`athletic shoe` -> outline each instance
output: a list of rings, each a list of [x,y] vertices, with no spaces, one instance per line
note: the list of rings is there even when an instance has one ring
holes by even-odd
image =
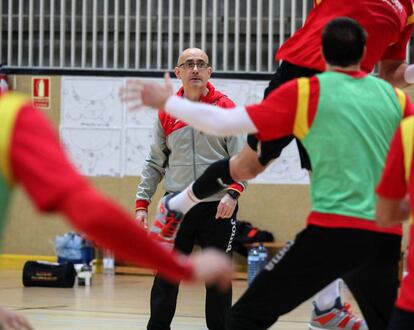
[[[150,237],[158,241],[168,249],[172,249],[174,245],[176,236],[182,221],[184,214],[178,211],[170,210],[168,206],[168,201],[176,194],[170,194],[160,199],[157,209],[157,213],[150,231]]]
[[[350,304],[344,303],[343,306],[339,296],[335,302],[334,307],[328,310],[323,311],[319,310],[313,301],[314,308],[311,321],[309,325],[309,330],[368,330],[368,328],[365,321],[353,315],[350,308]]]

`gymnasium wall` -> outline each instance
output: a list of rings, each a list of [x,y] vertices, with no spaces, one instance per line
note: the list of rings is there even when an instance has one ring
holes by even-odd
[[[285,241],[293,238],[295,234],[304,227],[306,216],[310,209],[310,205],[307,185],[259,184],[251,184],[240,199],[239,219],[250,221],[260,228],[265,229],[273,233],[278,241]],[[13,196],[3,243],[2,253],[7,254],[38,255],[54,255],[52,241],[55,236],[67,232],[70,228],[63,217],[53,214],[39,214],[22,188],[18,186]],[[120,178],[100,177],[90,178],[91,183],[105,194],[111,197],[133,216],[136,186],[139,180],[138,176]],[[51,80],[51,108],[43,111],[57,129],[59,125],[60,115],[60,90],[61,78],[55,75]],[[25,93],[31,94],[32,76],[9,76],[12,88]],[[156,202],[150,205],[150,219],[154,216]],[[163,192],[159,189],[153,200],[157,201]],[[414,98],[414,87],[406,90]]]
[[[293,238],[295,233],[304,227],[306,216],[309,211],[308,185],[283,185],[251,184],[240,199],[239,219],[251,221],[258,227],[272,232],[278,241],[285,241]],[[60,215],[40,215],[30,202],[26,194],[21,188],[17,188],[14,194],[9,214],[9,219],[4,238],[2,253],[11,254],[38,255],[54,255],[52,241],[55,236],[70,230],[65,220]],[[138,182],[138,176],[120,178],[98,177],[90,179],[92,184],[105,194],[111,197],[133,216],[136,186]],[[61,79],[57,76],[51,76],[51,109],[43,110],[57,129],[59,125],[60,115],[60,93]],[[16,90],[30,94],[31,92],[32,76],[9,76],[12,87]],[[150,217],[154,217],[155,202],[150,206]],[[159,190],[153,200],[158,200],[163,192]]]

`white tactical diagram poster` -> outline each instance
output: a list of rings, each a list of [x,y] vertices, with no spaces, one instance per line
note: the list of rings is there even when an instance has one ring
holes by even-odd
[[[87,77],[62,77],[61,117],[60,130],[62,142],[69,153],[72,160],[82,173],[89,176],[138,176],[141,171],[152,140],[153,126],[157,119],[157,112],[149,109],[144,108],[135,112],[128,111],[127,106],[121,103],[118,96],[119,90],[127,79],[121,78]],[[275,183],[304,184],[309,183],[308,173],[300,168],[299,155],[294,141],[282,153],[281,157],[277,160],[263,173],[255,179],[252,183]],[[258,102],[262,99],[264,89],[267,85],[266,81],[231,80],[225,79],[211,79],[216,88],[231,98],[236,104],[241,105]],[[177,79],[173,79],[174,87],[177,91],[181,84]],[[162,79],[150,78],[145,79],[162,83]]]
[[[64,145],[79,170],[84,174],[90,176],[121,176],[122,170],[122,155],[121,130],[117,129],[95,129],[73,128],[61,128],[61,137]]]

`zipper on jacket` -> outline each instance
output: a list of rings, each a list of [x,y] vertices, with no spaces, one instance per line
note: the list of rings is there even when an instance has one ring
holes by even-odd
[[[195,144],[195,133],[194,128],[191,128],[192,136],[192,143],[193,159],[193,166],[194,182],[197,178],[196,167]]]

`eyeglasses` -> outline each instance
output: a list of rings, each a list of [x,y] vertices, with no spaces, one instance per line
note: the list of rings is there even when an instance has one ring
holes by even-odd
[[[210,64],[203,61],[199,61],[195,62],[191,61],[187,61],[177,66],[183,68],[187,70],[193,70],[196,65],[198,69],[203,70],[209,67],[210,65]]]

